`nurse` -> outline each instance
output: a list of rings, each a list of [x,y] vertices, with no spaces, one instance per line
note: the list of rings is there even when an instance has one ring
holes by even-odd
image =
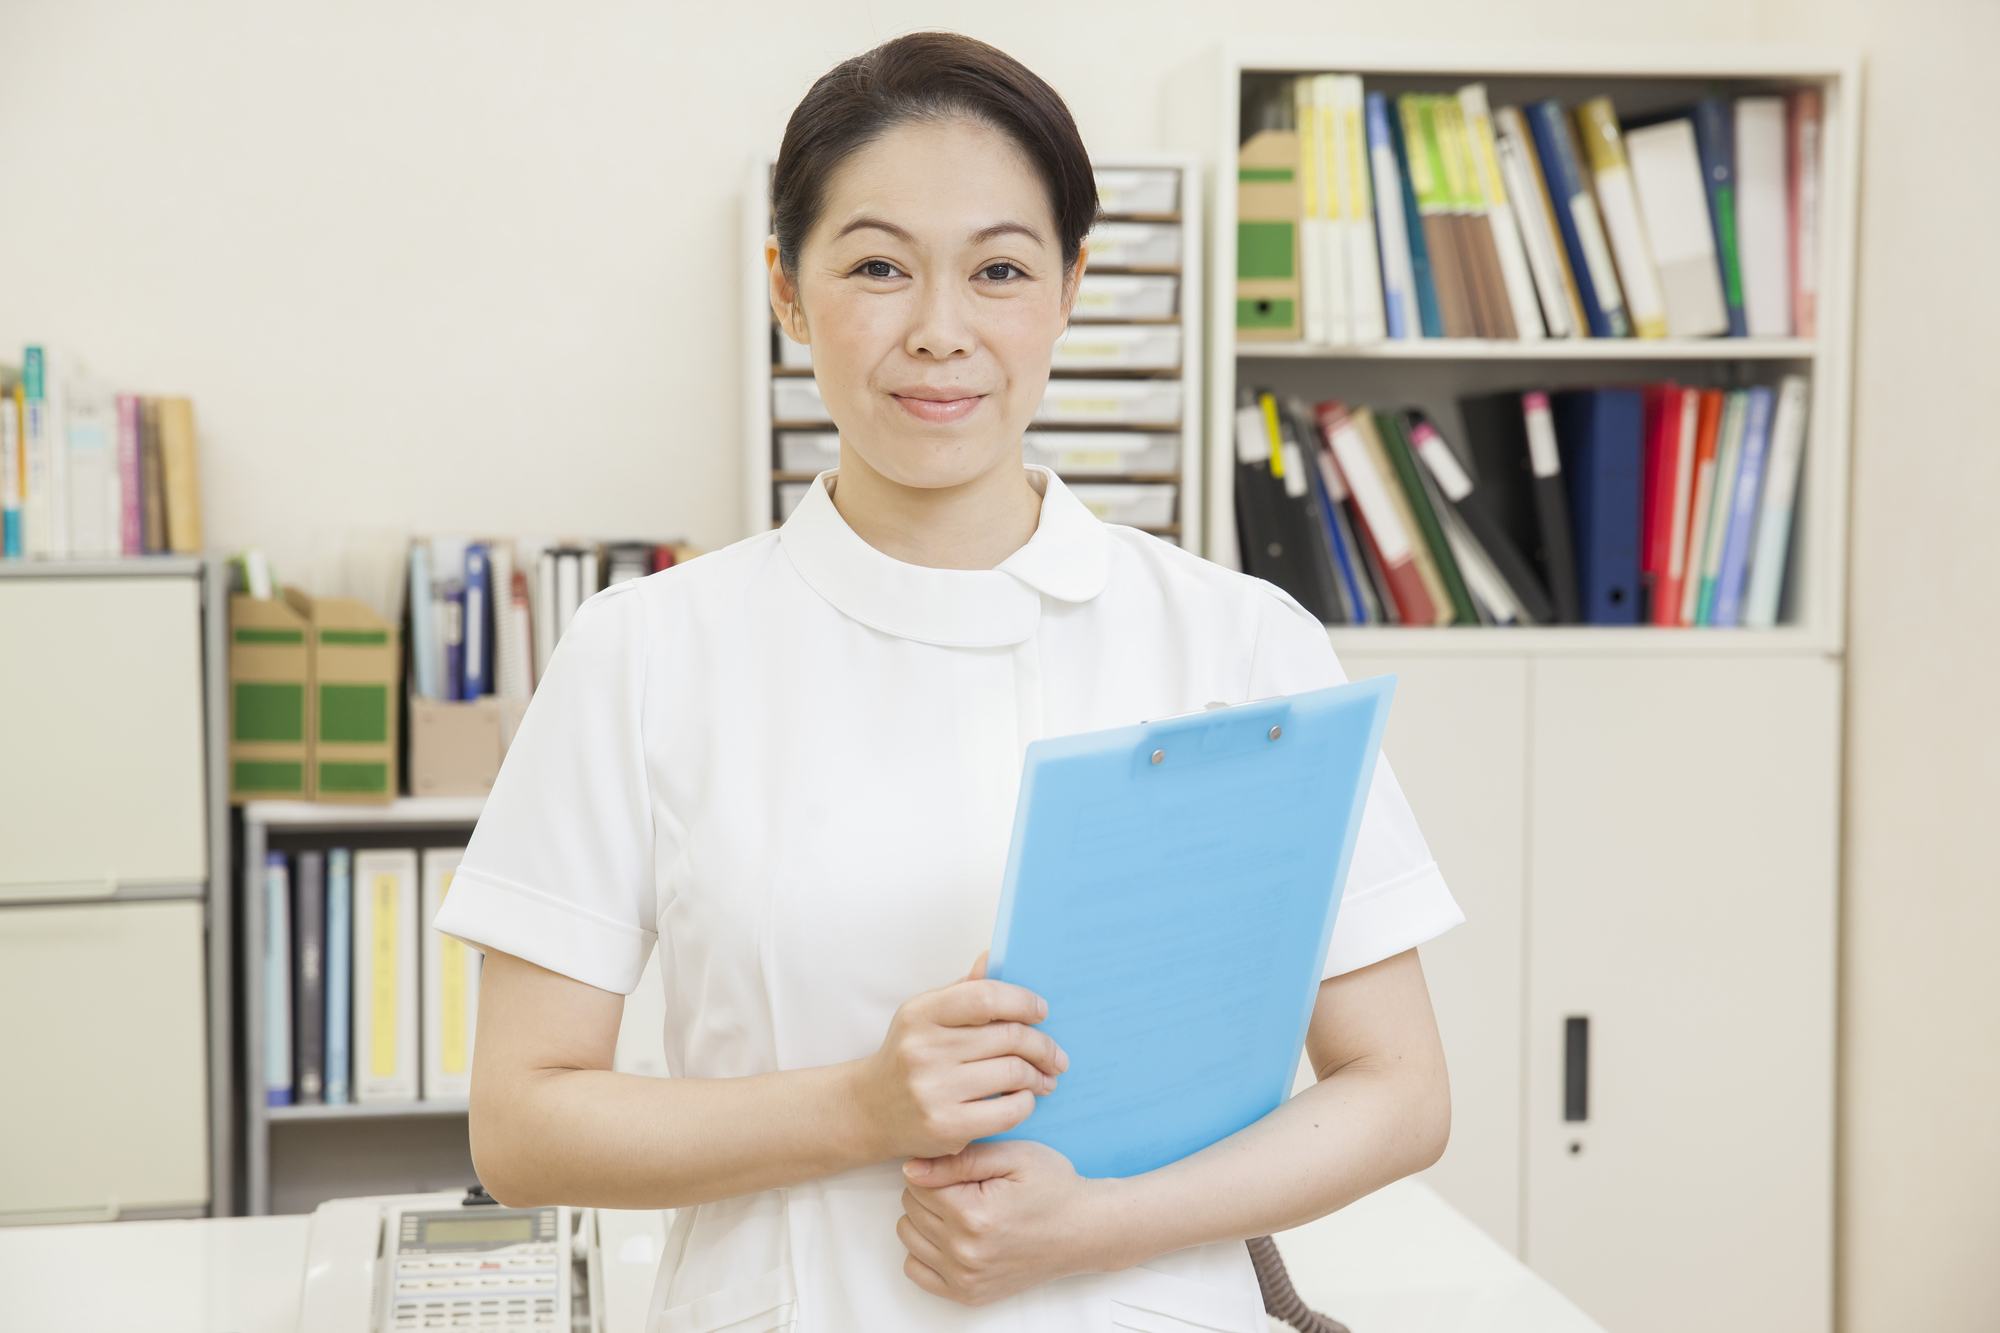
[[[775,171],[776,235],[765,244],[772,306],[785,335],[807,344],[842,450],[782,528],[591,598],[560,645],[492,793],[437,925],[485,951],[470,1129],[479,1175],[503,1201],[675,1210],[650,1322],[668,1333],[1165,1328],[1261,1333],[1265,1321],[1243,1239],[1303,1224],[1436,1160],[1449,1132],[1447,1077],[1416,947],[1462,920],[1386,762],[1378,767],[1307,1042],[1319,1082],[1252,1127],[1175,1165],[1130,1180],[1081,1179],[1058,1153],[1030,1142],[971,1143],[1019,1124],[1066,1073],[1067,1055],[1036,1028],[1045,1007],[1031,992],[983,978],[1025,745],[1033,740],[1340,683],[1325,631],[1283,593],[1134,530],[1100,524],[1049,471],[1024,466],[1021,446],[1081,278],[1097,202],[1091,165],[1064,103],[1048,85],[997,49],[957,35],[926,33],[899,38],[826,74],[792,115]],[[668,1080],[610,1072],[621,1007],[657,946],[666,991]]]

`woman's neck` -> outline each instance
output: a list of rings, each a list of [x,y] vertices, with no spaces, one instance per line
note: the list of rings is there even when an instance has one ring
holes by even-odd
[[[832,496],[837,510],[850,528],[873,548],[905,563],[942,569],[992,569],[1027,543],[1037,528],[1042,497],[1030,482],[1017,452],[974,479],[949,488],[910,487],[889,479],[867,465],[857,451],[843,443],[838,481]]]

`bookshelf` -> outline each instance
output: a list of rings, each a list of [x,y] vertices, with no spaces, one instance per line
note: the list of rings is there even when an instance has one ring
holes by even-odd
[[[1048,402],[1056,406],[1065,390],[1088,384],[1138,398],[1151,389],[1179,399],[1169,414],[1140,405],[1098,418],[1073,414],[1066,420],[1038,420],[1029,433],[1030,444],[1052,432],[1089,432],[1100,436],[1093,446],[1030,456],[1051,466],[1101,518],[1137,526],[1199,552],[1205,544],[1206,476],[1200,462],[1203,390],[1200,355],[1204,297],[1203,198],[1195,159],[1186,155],[1137,154],[1097,160],[1105,224],[1138,223],[1179,230],[1177,262],[1087,263],[1086,288],[1073,315],[1066,343],[1124,337],[1136,343],[1161,333],[1179,344],[1176,355],[1145,354],[1145,368],[1085,369],[1059,349]],[[837,453],[827,452],[813,468],[784,447],[781,437],[836,429],[828,420],[788,419],[774,405],[774,389],[788,402],[785,385],[810,381],[811,368],[781,341],[770,314],[763,244],[771,231],[770,158],[754,163],[746,186],[744,210],[745,518],[745,534],[765,531],[781,522],[791,496],[821,470],[837,466]],[[1173,182],[1166,209],[1121,189],[1136,174],[1167,173]]]
[[[287,801],[248,802],[242,808],[241,909],[244,1211],[251,1216],[309,1211],[326,1198],[462,1187],[474,1180],[464,1099],[266,1106],[262,1061],[265,1039],[263,939],[265,930],[263,871],[266,851],[462,846],[485,804],[480,797],[404,797],[378,807]]]
[[[1430,1180],[1451,1201],[1609,1328],[1831,1329],[1836,924],[1854,274],[1862,85],[1852,52],[1751,46],[1292,42],[1234,44],[1179,71],[1164,97],[1167,142],[1201,156],[1211,181],[1205,555],[1235,566],[1233,411],[1238,383],[1383,407],[1420,406],[1452,440],[1460,394],[1660,381],[1729,388],[1805,373],[1812,381],[1788,617],[1772,630],[1557,627],[1485,628],[1330,627],[1328,634],[1352,677],[1396,673],[1399,693],[1384,745],[1469,920],[1423,951],[1454,1082],[1454,1140]],[[1494,107],[1609,94],[1623,118],[1684,107],[1699,99],[1818,87],[1824,100],[1818,326],[1814,338],[1512,342],[1438,339],[1340,347],[1236,339],[1236,153],[1246,82],[1315,73],[1360,73],[1369,92],[1447,92],[1479,80]],[[1588,1120],[1565,1119],[1571,1020],[1588,1034]]]

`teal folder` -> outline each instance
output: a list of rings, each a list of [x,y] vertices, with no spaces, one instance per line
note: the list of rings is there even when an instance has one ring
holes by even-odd
[[[1042,1028],[1065,1049],[1071,1064],[1021,1127],[995,1138],[1036,1140],[1062,1152],[1085,1177],[1125,1177],[1164,1166],[1240,1130],[1275,1109],[1290,1093],[1373,775],[1396,678],[1391,676],[1123,728],[1038,741],[1029,746],[987,975],[1034,990],[1049,1004]]]

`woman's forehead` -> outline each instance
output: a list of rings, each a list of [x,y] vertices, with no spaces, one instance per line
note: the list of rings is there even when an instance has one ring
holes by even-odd
[[[1046,187],[1029,156],[1004,132],[965,116],[903,123],[851,154],[830,180],[818,231],[828,241],[844,235],[888,234],[931,244],[978,243],[1007,235],[1010,241],[1054,245],[1054,212]]]

